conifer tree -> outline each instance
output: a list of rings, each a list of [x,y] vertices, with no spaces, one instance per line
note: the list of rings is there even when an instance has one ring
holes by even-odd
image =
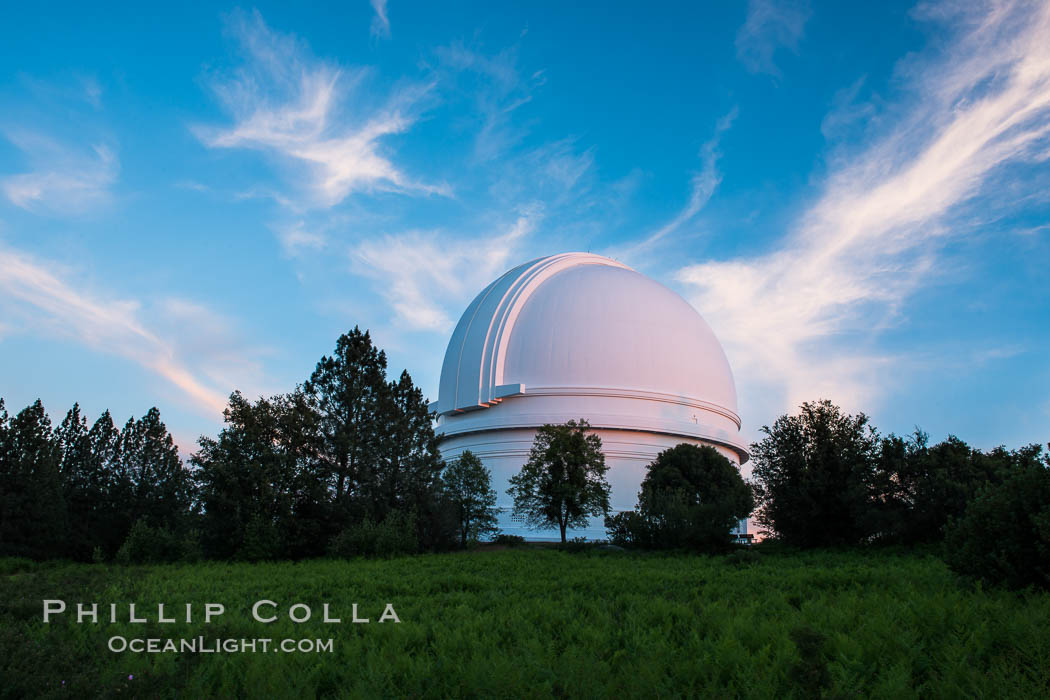
[[[100,502],[95,505],[97,526],[93,534],[105,557],[110,558],[115,555],[130,530],[131,519],[126,510],[130,502],[132,490],[120,457],[120,436],[109,411],[105,410],[88,431],[88,466],[83,470],[97,480]]]
[[[59,467],[70,528],[67,552],[73,558],[83,560],[89,559],[95,547],[100,545],[97,534],[101,528],[97,516],[105,500],[104,485],[101,475],[94,472],[89,433],[86,421],[80,410],[79,404],[75,403],[55,432],[59,456]]]
[[[131,487],[131,520],[145,519],[150,525],[175,531],[183,526],[190,506],[192,485],[189,474],[184,466],[172,437],[160,419],[159,412],[154,406],[140,419],[129,419],[120,435],[119,446],[121,469],[118,478],[125,481],[124,488]]]
[[[418,509],[430,495],[439,480],[442,464],[437,451],[437,440],[434,432],[432,416],[420,389],[414,385],[408,371],[403,371],[398,380],[390,382],[388,391],[378,416],[382,437],[379,482],[379,491],[375,500],[375,512],[399,509],[405,510]]]
[[[333,494],[337,530],[349,521],[353,510],[365,513],[375,508],[375,500],[368,497],[377,492],[379,487],[376,469],[380,458],[382,434],[378,418],[382,413],[390,390],[385,378],[386,354],[374,346],[368,332],[355,327],[351,332],[339,337],[333,356],[323,356],[303,388],[311,407],[317,414],[319,461]]]
[[[64,505],[59,468],[60,455],[49,419],[39,399],[6,423],[3,452],[0,456],[0,554],[39,558],[61,556],[64,552],[68,524]]]

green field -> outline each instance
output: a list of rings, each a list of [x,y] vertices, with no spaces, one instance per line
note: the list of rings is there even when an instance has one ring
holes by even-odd
[[[1050,594],[1017,594],[968,588],[934,558],[884,553],[760,554],[756,561],[721,557],[601,552],[569,553],[540,547],[373,560],[256,564],[215,563],[129,567],[0,560],[0,693],[5,697],[41,696],[200,697],[348,696],[481,697],[663,697],[703,695],[717,697],[1045,697],[1050,695]],[[334,639],[332,653],[112,653],[106,644],[115,634],[131,638],[253,638]],[[184,617],[185,603],[193,603],[198,618],[189,624],[77,624],[70,611],[43,625],[43,599],[100,603],[100,615],[108,620],[109,603],[122,603],[120,615],[126,620],[128,601],[153,620],[158,602]],[[264,625],[251,618],[250,605],[261,598],[279,602],[282,618]],[[298,601],[312,606],[313,620],[295,625],[282,613]],[[209,624],[202,622],[203,602],[224,603],[227,612]],[[393,603],[402,623],[376,623],[385,602]],[[323,602],[343,624],[320,622]],[[353,602],[370,624],[350,623]]]

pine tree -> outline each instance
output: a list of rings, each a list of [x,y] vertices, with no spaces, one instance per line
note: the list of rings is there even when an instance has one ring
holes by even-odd
[[[49,419],[39,398],[35,403],[24,409],[8,422],[4,440],[5,448],[0,460],[0,553],[38,558],[62,556],[65,549],[65,539],[68,527],[59,471],[59,452]]]
[[[351,520],[351,511],[358,510],[358,520],[377,506],[374,496],[379,490],[377,467],[380,458],[382,434],[378,418],[382,413],[390,391],[386,378],[386,357],[384,352],[374,347],[368,332],[361,332],[357,326],[350,333],[339,336],[333,356],[322,357],[304,388],[305,394],[317,417],[320,462],[333,493],[336,522],[332,524],[338,530]]]
[[[398,380],[390,383],[383,409],[378,416],[382,433],[380,471],[375,513],[398,509],[406,510],[418,509],[430,495],[438,482],[442,468],[431,414],[420,389],[415,386],[408,372],[404,370]]]
[[[115,426],[110,413],[107,409],[96,421],[88,432],[88,465],[84,471],[97,481],[100,503],[96,505],[94,538],[106,557],[110,558],[115,555],[130,530],[132,517],[126,510],[129,504],[133,490],[120,456],[120,434]]]
[[[119,448],[121,472],[118,476],[131,490],[131,502],[130,513],[133,521],[144,519],[153,526],[167,528],[172,531],[179,530],[184,524],[192,498],[192,481],[180,458],[172,437],[160,419],[159,412],[154,406],[139,420],[129,419],[120,435]]]
[[[59,456],[59,469],[62,479],[63,492],[70,526],[67,553],[75,559],[89,560],[95,547],[100,545],[97,533],[99,529],[98,514],[105,500],[104,487],[101,475],[94,472],[91,456],[91,443],[86,421],[80,411],[79,403],[75,403],[55,432]]]

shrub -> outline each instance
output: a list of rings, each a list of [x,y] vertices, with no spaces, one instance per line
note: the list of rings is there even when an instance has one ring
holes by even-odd
[[[356,556],[385,557],[414,553],[418,551],[415,516],[412,512],[392,511],[380,524],[368,518],[357,524],[349,527],[333,539],[329,547],[329,555],[340,558],[347,558]]]
[[[524,537],[516,535],[502,533],[493,538],[493,543],[510,547],[515,547],[524,546],[526,542]]]
[[[635,510],[621,512],[605,518],[605,526],[611,542],[616,545],[625,547],[636,546],[647,546],[651,539],[649,532],[648,522]]]
[[[748,548],[740,548],[732,552],[726,556],[726,562],[734,566],[740,567],[752,565],[760,562],[762,557],[758,552]]]
[[[419,548],[428,551],[447,551],[458,548],[460,544],[459,531],[459,519],[456,505],[449,496],[440,489],[435,489],[429,498],[423,499],[415,512],[417,530],[419,534]]]
[[[21,557],[0,557],[0,576],[5,576],[32,571],[33,569],[37,568],[38,564],[29,558]]]
[[[333,557],[340,558],[348,558],[356,556],[368,556],[374,554],[374,543],[375,539],[374,532],[376,525],[369,517],[361,522],[346,528],[331,540],[328,547],[328,554]]]
[[[181,560],[193,563],[201,561],[204,557],[201,541],[201,532],[197,529],[190,529],[180,542]]]
[[[159,527],[151,527],[143,518],[134,523],[127,537],[117,553],[116,560],[122,564],[137,564],[167,562],[175,561],[181,557],[181,551],[180,544],[167,528]]]
[[[250,561],[273,560],[280,556],[282,549],[282,544],[280,534],[272,521],[259,515],[250,520],[246,527],[244,539],[242,546],[238,553],[238,558]]]
[[[592,550],[601,545],[606,544],[606,541],[590,541],[584,537],[575,537],[557,545],[558,549],[572,553],[577,553]]]
[[[1017,470],[1000,483],[986,485],[971,502],[961,518],[952,521],[947,529],[945,559],[954,571],[972,578],[1017,589],[1031,585],[1050,589],[1050,466],[1037,463]]]

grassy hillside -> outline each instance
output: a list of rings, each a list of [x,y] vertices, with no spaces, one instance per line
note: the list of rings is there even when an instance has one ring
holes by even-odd
[[[445,696],[546,697],[652,696],[841,697],[1034,697],[1050,695],[1050,595],[985,591],[963,587],[937,559],[912,556],[837,553],[761,555],[754,563],[729,558],[603,553],[574,554],[538,548],[413,557],[382,561],[175,565],[134,567],[0,562],[0,695],[160,697],[239,696]],[[145,638],[255,638],[334,639],[331,653],[112,653],[106,643],[114,635]],[[100,616],[108,621],[109,603],[118,602],[123,623],[75,624],[75,602],[100,602]],[[250,605],[261,598],[279,602],[280,621],[264,625],[251,618]],[[152,623],[161,602],[181,620],[186,602],[194,603],[194,622]],[[71,611],[43,625],[42,599],[65,599]],[[312,606],[313,619],[300,625],[289,622],[285,610],[298,601]],[[202,622],[204,602],[224,603],[227,612],[209,624]],[[403,623],[376,623],[386,602],[392,602]],[[152,622],[128,624],[128,601]],[[351,604],[356,602],[370,624],[351,624]],[[343,624],[320,622],[323,602]]]

